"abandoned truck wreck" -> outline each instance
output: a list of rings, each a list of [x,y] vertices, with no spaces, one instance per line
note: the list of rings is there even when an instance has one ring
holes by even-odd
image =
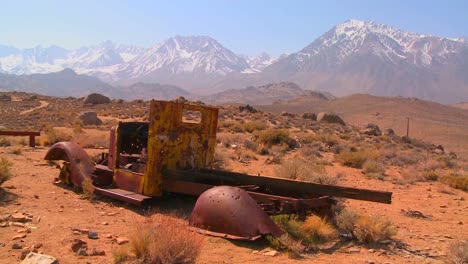
[[[244,239],[253,240],[265,234],[281,236],[283,232],[268,216],[268,214],[306,214],[312,212],[326,213],[336,201],[332,197],[339,197],[391,204],[392,192],[385,192],[320,184],[216,170],[211,169],[215,152],[218,114],[218,108],[192,104],[152,100],[150,104],[150,113],[149,122],[122,122],[110,129],[109,153],[103,153],[99,162],[95,163],[79,145],[73,142],[59,142],[52,146],[45,156],[45,160],[63,160],[59,178],[63,183],[81,187],[84,180],[93,183],[95,193],[137,205],[142,205],[155,197],[159,197],[166,193],[176,193],[195,196],[199,196],[189,220],[194,230],[211,235],[220,236],[232,239]]]

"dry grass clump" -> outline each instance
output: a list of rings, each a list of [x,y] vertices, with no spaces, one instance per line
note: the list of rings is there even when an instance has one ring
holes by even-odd
[[[259,121],[252,121],[244,124],[244,130],[247,132],[251,133],[255,131],[259,131],[264,130],[267,128],[267,124],[265,122]]]
[[[220,127],[228,131],[230,131],[236,133],[240,133],[244,132],[244,127],[242,123],[238,121],[232,120],[225,120],[223,121],[222,121],[219,127]]]
[[[272,220],[282,228],[287,234],[290,238],[301,241],[307,246],[314,245],[331,241],[338,238],[338,233],[335,227],[326,220],[315,215],[308,216],[304,221],[300,221],[297,216],[293,215],[274,215],[276,216],[271,216]]]
[[[46,126],[43,131],[45,136],[46,137],[41,137],[41,142],[43,146],[49,146],[62,141],[70,141],[72,138],[72,136],[56,129],[52,126]]]
[[[281,145],[283,144],[287,145],[291,144],[291,139],[289,136],[289,132],[288,130],[280,129],[266,129],[268,130],[261,131],[259,132],[258,137],[258,141],[270,147],[274,145]]]
[[[312,216],[307,217],[303,224],[301,225],[300,229],[301,233],[305,235],[308,239],[310,241],[314,243],[327,242],[338,238],[338,232],[335,227],[323,218],[321,218],[315,215],[310,215]]]
[[[370,156],[370,153],[363,151],[354,151],[356,152],[349,151],[345,151],[340,153],[335,158],[343,165],[348,167],[357,168],[361,168]]]
[[[439,181],[448,185],[453,188],[462,190],[466,192],[467,190],[468,192],[468,176],[458,175],[452,175],[454,174],[450,175],[440,176]]]
[[[203,237],[197,233],[189,231],[185,222],[171,217],[154,216],[148,218],[141,224],[135,225],[130,237],[130,251],[143,263],[152,264],[195,263],[200,252],[203,241]]]
[[[385,174],[386,169],[384,165],[374,160],[368,160],[364,162],[363,166],[363,170],[366,174],[368,176],[372,178],[383,180],[385,176],[384,174]]]
[[[0,185],[6,181],[11,177],[11,173],[10,169],[12,165],[12,164],[7,158],[3,158],[3,156],[0,160]]]
[[[83,194],[82,193],[83,198],[87,199],[91,199],[95,197],[94,196],[95,188],[91,179],[87,177],[85,177],[81,183],[82,190]]]
[[[459,240],[461,241],[456,241],[451,243],[449,246],[449,251],[447,255],[447,259],[448,263],[455,264],[464,264],[468,263],[468,240]]]
[[[11,146],[11,143],[9,139],[8,141],[8,139],[4,137],[0,137],[0,147],[6,147]]]
[[[295,180],[298,180],[310,182],[322,184],[336,184],[337,178],[326,175],[326,171],[324,166],[320,164],[315,163],[306,161],[302,159],[295,158],[295,159],[286,160],[281,163],[275,170],[275,174],[279,177]]]
[[[369,243],[381,241],[390,239],[396,234],[396,230],[391,221],[382,217],[374,216],[360,215],[352,211],[345,209],[338,213],[336,217],[336,222],[338,227],[343,231],[349,234],[352,238],[357,240],[363,243]]]
[[[13,148],[11,152],[12,154],[16,155],[20,155],[22,153],[22,149],[20,148]]]

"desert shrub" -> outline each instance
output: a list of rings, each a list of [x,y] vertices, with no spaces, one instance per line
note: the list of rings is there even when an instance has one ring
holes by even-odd
[[[223,152],[220,148],[216,148],[215,151],[213,161],[213,167],[216,169],[221,169],[225,166],[228,159],[228,158],[225,152]]]
[[[378,216],[360,216],[356,224],[356,236],[358,240],[364,243],[369,243],[381,241],[390,239],[394,235],[396,234],[396,230],[391,221]]]
[[[243,126],[239,121],[231,120],[226,120],[222,122],[221,123],[220,127],[224,128],[227,130],[237,133],[241,133],[244,131],[244,127]]]
[[[366,174],[369,177],[383,180],[386,169],[382,164],[374,160],[368,160],[364,162],[363,166],[363,170]]]
[[[6,138],[4,137],[0,137],[0,147],[6,147],[11,146],[11,142]]]
[[[91,179],[92,178],[85,177],[82,182],[81,184],[83,195],[82,193],[83,198],[90,199],[94,198],[94,194],[95,188]]]
[[[183,221],[174,218],[161,216],[157,217],[152,216],[139,225],[135,225],[130,237],[130,245],[132,253],[140,260],[144,263],[152,264],[195,263],[200,251],[203,241],[203,237],[195,232],[191,232]]]
[[[238,159],[238,160],[242,160],[246,161],[251,160],[258,160],[258,159],[255,154],[252,150],[244,149],[242,149],[238,148],[237,150],[236,148],[235,154],[237,155]]]
[[[259,146],[260,145],[256,142],[251,140],[244,140],[244,143],[243,144],[245,148],[256,152],[258,150]]]
[[[13,149],[12,149],[11,153],[16,155],[20,155],[22,152],[21,148],[15,148]]]
[[[439,178],[439,174],[434,170],[427,170],[423,172],[423,175],[426,180],[433,181],[437,181]]]
[[[412,166],[403,170],[401,174],[401,178],[396,182],[399,184],[412,184],[416,182],[426,181],[424,180],[426,180],[422,172],[415,167],[413,166]]]
[[[337,238],[338,237],[338,233],[334,226],[324,219],[319,217],[315,215],[310,215],[312,216],[307,217],[303,224],[301,225],[300,230],[302,234],[306,237],[309,243],[327,242]]]
[[[276,215],[271,217],[274,222],[293,239],[301,241],[307,246],[311,245],[330,241],[338,237],[338,233],[334,226],[318,216],[314,215],[308,216],[304,221],[300,221],[296,215]]]
[[[461,240],[450,243],[448,252],[449,251],[447,255],[447,262],[453,264],[464,264],[468,263],[468,240]]]
[[[3,158],[3,156],[0,160],[0,185],[6,181],[11,177],[11,173],[10,169],[12,165],[12,164],[7,158]]]
[[[448,185],[453,188],[458,189],[465,191],[468,191],[468,176],[450,175],[447,175],[440,177],[439,181]]]
[[[343,231],[349,234],[352,238],[357,240],[363,243],[369,243],[381,241],[390,239],[396,234],[396,230],[391,221],[382,217],[378,216],[374,216],[360,215],[352,211],[348,210],[343,210],[337,214],[336,218],[337,226]]]
[[[369,156],[369,152],[359,151],[353,152],[349,151],[345,151],[340,153],[337,155],[337,160],[343,165],[348,167],[357,168],[362,168],[363,164],[365,163]]]
[[[326,175],[326,171],[324,165],[313,162],[309,162],[302,159],[296,159],[292,159],[282,162],[280,166],[275,169],[275,174],[279,177],[290,179],[310,182],[324,184],[334,184],[337,182],[337,178]]]
[[[261,121],[252,121],[244,124],[244,130],[250,133],[255,132],[253,131],[258,131],[265,130],[267,127],[266,123]]]
[[[457,167],[457,163],[456,160],[455,160],[449,156],[443,155],[445,156],[439,156],[437,159],[437,160],[442,168],[448,168],[452,169]]]
[[[397,157],[392,158],[390,162],[392,165],[399,166],[404,166],[413,165],[419,163],[423,158],[420,154],[413,152],[406,152],[402,153],[399,153],[395,156]]]
[[[45,138],[43,138],[42,145],[45,146],[51,145],[61,141],[70,141],[72,138],[72,136],[63,132],[57,130],[52,126],[46,126],[44,129]]]
[[[291,143],[291,138],[289,137],[289,133],[287,130],[277,129],[266,129],[268,130],[261,131],[258,135],[258,141],[268,146],[285,144],[288,145]]]

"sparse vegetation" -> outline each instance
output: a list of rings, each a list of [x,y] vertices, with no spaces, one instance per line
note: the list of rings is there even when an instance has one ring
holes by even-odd
[[[336,222],[338,227],[343,231],[349,234],[352,238],[357,240],[363,243],[369,243],[381,241],[390,239],[396,234],[396,230],[392,223],[389,220],[379,216],[374,216],[360,215],[352,211],[345,209],[338,213],[336,217]]]
[[[171,217],[154,216],[148,218],[142,223],[134,227],[130,237],[130,244],[132,253],[143,263],[154,264],[171,264],[176,263],[185,264],[194,263],[199,255],[203,240],[202,236],[194,232],[189,231],[185,222]]]
[[[247,132],[251,133],[255,131],[258,131],[265,130],[267,127],[266,123],[261,121],[252,121],[244,124],[244,130]]]
[[[6,158],[2,157],[0,160],[0,185],[4,183],[6,181],[11,177],[11,173],[10,169],[12,165],[12,163]]]
[[[258,138],[259,142],[271,147],[271,146],[276,145],[280,145],[284,144],[287,145],[291,144],[291,138],[289,137],[289,133],[287,130],[281,129],[268,129],[263,131],[262,131],[258,134]]]
[[[449,251],[447,255],[447,259],[448,263],[455,264],[464,264],[468,263],[468,240],[459,240],[454,242],[450,243],[449,247]]]
[[[49,146],[61,141],[70,141],[72,138],[72,136],[64,132],[60,131],[49,125],[45,127],[44,126],[44,131],[45,137],[41,136],[42,140],[42,145],[45,146]]]
[[[354,152],[350,151],[346,151],[339,153],[337,156],[337,160],[343,165],[348,167],[357,168],[361,168],[369,157],[369,152],[359,151]]]

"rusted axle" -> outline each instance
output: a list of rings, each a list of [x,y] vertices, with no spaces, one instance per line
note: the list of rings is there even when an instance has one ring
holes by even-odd
[[[29,146],[31,147],[35,147],[35,136],[40,136],[40,132],[32,131],[0,131],[0,135],[9,136],[29,136]]]
[[[197,171],[169,170],[165,171],[165,176],[173,181],[187,182],[217,186],[221,185],[240,186],[247,186],[245,185],[255,186],[254,193],[260,193],[264,195],[269,195],[294,198],[304,200],[318,198],[326,196],[329,197],[341,197],[360,200],[391,204],[392,193],[388,192],[338,186],[310,183],[284,179],[268,177],[247,175],[248,174],[206,169],[201,169]]]

